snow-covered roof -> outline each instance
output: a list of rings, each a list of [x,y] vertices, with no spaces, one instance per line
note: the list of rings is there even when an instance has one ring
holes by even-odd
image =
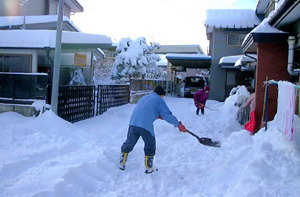
[[[172,53],[187,53],[185,54],[192,53],[204,53],[200,45],[194,45],[162,45],[157,49],[154,50],[154,53],[160,54],[165,53],[163,54]]]
[[[42,48],[46,47],[55,48],[56,40],[56,30],[0,30],[0,47],[3,48]],[[95,48],[101,47],[101,45],[111,45],[112,43],[111,38],[104,35],[93,34],[89,34],[80,32],[71,32],[63,31],[62,34],[62,44],[79,44],[86,45],[90,44],[95,46]]]
[[[205,27],[228,28],[238,28],[236,29],[245,28],[252,28],[259,24],[261,22],[255,13],[255,10],[247,9],[208,9],[206,13]]]
[[[248,63],[257,61],[254,59],[257,59],[257,55],[255,54],[249,54],[249,56],[243,55],[225,56],[220,59],[219,64],[220,66],[221,64],[222,68],[233,68],[243,66],[243,63]],[[249,57],[250,56],[252,57]]]
[[[168,59],[183,59],[198,60],[211,60],[211,56],[208,56],[204,54],[176,54],[168,53],[166,57]]]
[[[269,24],[270,19],[271,21],[272,15],[276,12],[272,12],[268,17],[263,20],[260,24],[247,34],[242,43],[243,46],[248,39],[251,34],[256,33],[269,33],[278,34],[287,33],[289,32],[285,32],[274,27]]]
[[[253,29],[250,33],[288,33],[283,31],[282,31],[274,27],[269,24],[270,17],[266,18],[258,25],[258,26]]]
[[[238,67],[243,65],[243,63],[248,62],[255,62],[257,58],[257,55],[256,54],[252,54],[248,56],[244,55],[243,55],[235,62],[234,67]],[[250,56],[252,57],[249,57]]]
[[[244,55],[235,55],[233,56],[225,56],[220,59],[219,64],[235,64],[236,61]]]
[[[168,64],[168,60],[166,59],[166,55],[164,54],[156,54],[160,57],[160,61],[155,63],[157,64],[155,65],[160,66],[167,66]]]
[[[26,24],[39,24],[46,23],[57,22],[58,15],[37,15],[35,16],[26,16],[25,19]],[[0,27],[2,27],[9,26],[7,27],[23,25],[24,17],[22,16],[0,16]],[[78,31],[80,31],[80,30],[67,16],[63,16],[63,21],[65,21],[69,23]]]

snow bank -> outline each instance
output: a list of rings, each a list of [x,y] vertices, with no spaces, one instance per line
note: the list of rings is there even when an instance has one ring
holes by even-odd
[[[208,137],[222,141],[222,148],[214,148],[201,145],[194,137],[188,134],[179,132],[177,128],[161,120],[157,120],[154,124],[156,135],[157,150],[153,165],[158,167],[159,171],[150,175],[144,174],[144,144],[140,139],[134,149],[129,155],[125,172],[117,168],[121,146],[126,137],[129,118],[136,104],[129,104],[108,109],[103,115],[72,124],[63,120],[55,115],[52,111],[48,111],[36,118],[32,117],[24,117],[16,113],[0,113],[0,196],[20,197],[31,196],[38,197],[53,196],[57,197],[74,196],[82,197],[111,196],[132,196],[136,197],[147,196],[159,197],[172,196],[176,197],[187,196],[224,196],[229,197],[252,196],[287,196],[295,197],[299,195],[300,171],[300,138],[299,131],[300,119],[296,118],[296,129],[294,141],[290,141],[280,132],[276,128],[273,121],[268,124],[269,129],[265,132],[262,128],[255,136],[250,136],[248,131],[242,130],[240,125],[234,120],[236,108],[233,104],[237,95],[233,95],[223,102],[208,100],[204,115],[196,116],[193,99],[183,98],[165,97],[166,102],[174,115],[190,130],[202,137]]]

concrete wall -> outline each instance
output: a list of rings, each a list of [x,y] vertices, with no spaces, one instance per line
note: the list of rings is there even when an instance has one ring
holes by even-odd
[[[210,42],[210,51],[212,58],[212,63],[210,71],[210,75],[211,79],[210,84],[211,89],[210,94],[210,99],[221,101],[225,101],[223,100],[229,95],[226,95],[226,80],[227,70],[220,67],[219,64],[219,60],[224,56],[239,55],[243,54],[241,46],[228,46],[227,43],[227,34],[230,33],[237,33],[246,34],[250,31],[249,29],[245,30],[230,30],[218,29],[214,28]],[[235,70],[233,70],[228,71],[231,72]]]
[[[9,112],[16,112],[23,115],[28,117],[32,116],[36,116],[40,113],[39,112],[35,110],[35,108],[30,105],[20,105],[6,104],[0,103],[0,113]]]
[[[263,85],[266,80],[267,76],[269,81],[271,79],[278,80],[282,80],[289,81],[290,76],[287,71],[288,53],[288,47],[287,43],[258,43],[257,54],[258,54],[258,58],[256,70],[256,105],[255,107],[256,111],[255,115],[257,120],[256,129],[260,129],[263,112],[264,104],[264,95],[265,89]],[[268,119],[272,121],[277,110],[277,93],[278,95],[277,85],[271,85],[269,89],[269,98],[268,103],[269,101]]]

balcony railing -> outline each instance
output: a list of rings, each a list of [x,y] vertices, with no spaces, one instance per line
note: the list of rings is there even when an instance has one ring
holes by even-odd
[[[5,103],[16,103],[29,104],[33,102],[33,100],[47,100],[48,75],[45,73],[18,73],[0,72],[0,102]]]

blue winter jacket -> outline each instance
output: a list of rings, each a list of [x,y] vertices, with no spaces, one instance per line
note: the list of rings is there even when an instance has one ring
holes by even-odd
[[[152,93],[152,94],[142,97],[137,104],[132,114],[129,124],[131,127],[131,125],[143,128],[148,131],[154,136],[155,136],[153,122],[160,116],[169,123],[172,124],[176,127],[178,127],[179,123],[179,122],[175,116],[173,116],[165,102],[157,93]]]

